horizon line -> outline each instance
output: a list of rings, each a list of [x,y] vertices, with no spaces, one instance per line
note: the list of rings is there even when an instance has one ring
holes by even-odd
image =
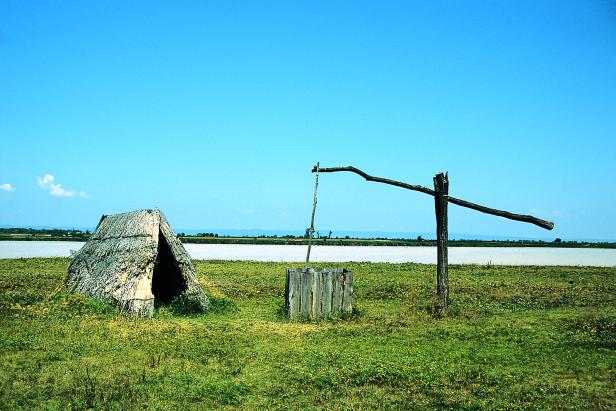
[[[449,234],[450,240],[480,240],[487,241],[491,240],[500,241],[519,241],[523,240],[534,241],[552,241],[559,237],[562,241],[601,242],[616,242],[616,239],[582,238],[570,238],[554,236],[533,237],[470,233],[461,233],[453,232]],[[188,233],[192,235],[199,233],[208,233],[219,234],[222,232],[227,232],[246,233],[242,236],[250,237],[252,233],[262,233],[267,232],[277,235],[283,234],[292,235],[297,235],[305,232],[305,229],[275,229],[253,228],[176,228],[172,226],[175,233]],[[386,238],[393,239],[400,238],[411,239],[414,237],[421,236],[428,241],[432,236],[436,238],[436,233],[428,232],[372,230],[331,230],[334,237],[338,237],[353,234],[365,235],[370,234],[370,237],[354,237],[357,238]],[[89,231],[94,232],[96,227],[80,226],[56,226],[34,225],[20,225],[0,224],[0,228],[7,229],[13,228],[24,229],[48,229]],[[319,232],[329,233],[330,230],[326,230],[315,228],[315,232]]]

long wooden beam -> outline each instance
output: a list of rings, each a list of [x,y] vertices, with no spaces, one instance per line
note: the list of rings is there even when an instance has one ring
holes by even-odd
[[[533,224],[548,230],[552,230],[554,226],[553,222],[543,220],[533,216],[512,213],[507,211],[490,208],[464,200],[449,196],[447,202],[488,214],[494,215],[509,219]],[[428,194],[434,196],[436,191],[420,185],[414,185],[401,182],[394,180],[372,176],[357,168],[352,166],[342,167],[319,168],[319,172],[323,173],[328,172],[336,172],[345,171],[352,172],[361,176],[368,181],[378,182]],[[317,172],[315,166],[311,172]]]

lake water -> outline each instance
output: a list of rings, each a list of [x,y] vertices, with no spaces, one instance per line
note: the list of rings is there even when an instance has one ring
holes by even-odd
[[[537,265],[600,266],[608,267],[616,266],[616,249],[546,248],[486,247],[449,247],[449,263],[455,264]],[[436,247],[326,246],[312,246],[311,261],[334,262],[360,261],[371,262],[410,262],[436,264]],[[186,244],[185,247],[193,259],[240,260],[291,262],[305,261],[306,246],[290,245],[246,245],[224,244]],[[59,257],[68,257],[71,250],[78,250],[83,244],[82,242],[30,241],[0,241],[0,258]]]

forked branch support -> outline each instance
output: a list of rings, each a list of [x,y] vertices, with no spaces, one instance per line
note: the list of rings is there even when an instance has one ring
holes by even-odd
[[[490,208],[464,200],[448,196],[448,202],[463,207],[468,208],[488,214],[494,215],[512,220],[530,223],[545,229],[549,230],[553,229],[555,223],[529,215],[524,215],[512,213],[507,211]],[[319,168],[319,172],[323,173],[328,172],[334,172],[345,171],[352,172],[361,176],[367,180],[391,185],[435,196],[435,191],[429,188],[419,185],[414,185],[401,182],[394,180],[372,176],[357,168],[352,166],[342,167]],[[315,166],[311,172],[317,171]]]

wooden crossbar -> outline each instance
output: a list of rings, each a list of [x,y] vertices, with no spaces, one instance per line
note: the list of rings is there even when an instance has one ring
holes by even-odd
[[[463,207],[468,208],[485,213],[509,219],[533,224],[542,228],[549,230],[553,229],[555,223],[529,215],[525,215],[513,213],[484,206],[450,196],[448,196],[448,202]],[[435,190],[419,185],[414,185],[385,178],[372,176],[357,168],[352,166],[342,167],[319,168],[319,172],[323,173],[330,172],[337,172],[346,171],[355,173],[363,177],[368,181],[378,182],[424,193],[433,196],[436,194]],[[316,172],[316,166],[311,172]]]

